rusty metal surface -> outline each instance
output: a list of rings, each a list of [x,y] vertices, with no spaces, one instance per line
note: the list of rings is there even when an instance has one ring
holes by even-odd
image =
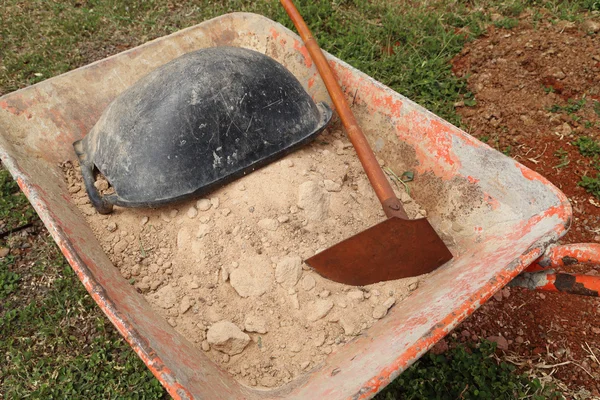
[[[0,98],[0,156],[35,208],[86,288],[108,317],[174,398],[212,398],[243,399],[274,398],[313,399],[365,399],[373,396],[490,297],[541,255],[547,247],[565,233],[571,219],[571,208],[565,196],[541,176],[484,144],[414,103],[336,58],[326,55],[346,94],[355,97],[354,111],[376,155],[395,171],[415,171],[412,195],[428,212],[428,219],[434,228],[443,227],[453,231],[457,250],[454,259],[432,273],[426,282],[370,329],[332,354],[320,365],[278,390],[261,391],[241,386],[163,320],[113,266],[70,198],[57,163],[74,158],[71,143],[85,135],[95,123],[108,103],[144,74],[182,54],[199,48],[223,44],[251,48],[265,53],[279,61],[296,75],[316,101],[331,102],[305,47],[299,37],[279,24],[257,15],[236,13],[211,20]]]
[[[323,276],[334,281],[357,286],[362,286],[384,281],[415,276],[431,272],[451,259],[453,255],[425,218],[409,220],[392,217],[329,248],[305,261]]]

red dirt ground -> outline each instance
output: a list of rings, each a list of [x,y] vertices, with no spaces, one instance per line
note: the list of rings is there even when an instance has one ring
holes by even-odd
[[[583,175],[595,176],[597,159],[582,156],[572,142],[583,135],[600,140],[600,108],[594,110],[595,101],[600,100],[600,34],[587,34],[577,25],[563,22],[553,25],[548,23],[535,26],[531,18],[524,17],[516,29],[507,30],[491,27],[483,37],[467,45],[453,61],[453,71],[458,76],[467,76],[469,88],[477,102],[471,108],[460,102],[456,107],[470,133],[546,177],[567,195],[573,206],[573,225],[561,243],[600,242],[600,201],[577,185]],[[521,367],[525,370],[542,361],[546,368],[537,368],[565,383],[572,393],[585,388],[595,399],[600,397],[600,299],[548,292],[543,293],[517,288],[504,288],[504,297],[499,293],[457,328],[453,335],[462,341],[501,336],[506,340],[494,338],[508,348],[504,352],[509,358],[527,360]],[[598,266],[578,266],[569,268],[573,272],[598,274]],[[583,98],[586,103],[578,110],[557,110],[557,106],[566,107]],[[546,366],[567,363],[550,369]]]

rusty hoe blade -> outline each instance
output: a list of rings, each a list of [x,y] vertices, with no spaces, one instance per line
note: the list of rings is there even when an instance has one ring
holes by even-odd
[[[410,220],[396,196],[350,108],[341,89],[332,72],[326,59],[303,19],[291,0],[280,0],[297,29],[323,80],[351,142],[388,219],[308,259],[307,263],[324,277],[342,283],[361,286],[384,281],[416,276],[431,272],[452,258],[452,254],[426,219]]]
[[[329,248],[308,259],[307,263],[325,277],[331,280],[351,285],[361,286],[384,281],[416,276],[430,272],[451,259],[452,255],[426,219],[408,220],[392,217]]]

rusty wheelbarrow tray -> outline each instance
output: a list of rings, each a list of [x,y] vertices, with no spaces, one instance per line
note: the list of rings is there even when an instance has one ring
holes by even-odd
[[[335,57],[326,55],[347,95],[353,99],[354,109],[378,157],[396,171],[416,171],[412,195],[426,209],[432,225],[452,230],[456,243],[454,259],[431,274],[421,286],[368,331],[333,353],[320,365],[277,390],[259,391],[239,384],[161,318],[114,267],[70,197],[58,163],[74,157],[71,144],[86,135],[110,102],[147,72],[187,52],[208,46],[229,45],[258,49],[279,61],[296,75],[314,99],[332,104],[300,37],[279,24],[256,14],[232,13],[205,22],[0,98],[0,156],[35,208],[87,290],[123,336],[175,399],[207,398],[252,399],[291,398],[363,399],[372,397],[502,287],[531,265],[538,269],[552,268],[573,257],[598,262],[598,248],[588,247],[582,256],[581,249],[554,249],[542,256],[569,228],[572,208],[563,193],[536,173],[486,145]],[[522,283],[532,288],[544,286],[529,279]]]

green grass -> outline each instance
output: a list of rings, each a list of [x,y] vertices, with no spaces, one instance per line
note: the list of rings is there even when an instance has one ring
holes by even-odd
[[[17,184],[6,170],[0,168],[0,233],[16,228],[33,220],[36,216],[35,211],[31,208],[27,199],[20,190]]]
[[[164,399],[164,390],[138,357],[117,333],[87,293],[49,236],[40,235],[30,254],[20,258],[10,256],[0,259],[0,352],[3,356],[3,361],[0,365],[0,385],[7,399],[35,398],[40,399],[92,398],[97,399]]]
[[[589,193],[598,199],[600,199],[600,174],[596,174],[596,177],[584,176],[582,177],[580,182],[578,182],[578,185],[585,189]]]
[[[581,155],[588,157],[592,157],[600,155],[600,142],[592,138],[585,136],[576,138],[578,139],[571,144],[575,145],[578,148]]]
[[[471,345],[460,345],[441,355],[430,353],[420,359],[401,375],[383,391],[376,396],[376,400],[387,400],[406,399],[421,400],[436,399],[443,400],[466,399],[504,399],[508,400],[519,399],[531,399],[535,400],[554,399],[563,399],[562,395],[549,386],[543,387],[539,380],[530,378],[516,373],[515,367],[504,362],[497,363],[492,356],[496,347],[495,343],[484,341],[479,346]]]
[[[0,260],[0,353],[4,355],[0,368],[1,397],[45,399],[50,398],[133,398],[148,399],[165,397],[165,392],[96,306],[48,236],[41,235],[28,256],[10,255]],[[469,2],[442,0],[430,2],[389,2],[364,0],[325,2],[302,0],[296,3],[323,48],[451,122],[461,124],[452,104],[463,98],[466,106],[476,106],[475,97],[467,91],[465,79],[453,76],[449,62],[467,42],[479,36],[490,22],[489,10],[496,9],[503,15],[500,26],[511,28],[526,9],[534,7],[537,21],[545,18],[544,8],[552,19],[577,20],[580,12],[600,9],[600,0],[558,1],[531,0],[523,1],[476,0]],[[234,1],[151,0],[130,2],[114,0],[73,0],[69,1],[21,0],[2,0],[0,18],[0,96],[227,12],[246,11],[262,14],[295,29],[278,1]],[[497,364],[490,356],[492,350],[484,345],[479,349],[453,350],[445,356],[427,355],[402,375],[379,398],[481,398],[493,388],[501,396],[547,393],[534,382],[517,375],[507,365]],[[6,171],[0,169],[0,232],[37,220],[34,212]],[[13,236],[0,247],[11,245],[19,237]],[[586,180],[584,188],[594,190],[593,184]],[[594,109],[600,116],[600,103],[594,102]]]

